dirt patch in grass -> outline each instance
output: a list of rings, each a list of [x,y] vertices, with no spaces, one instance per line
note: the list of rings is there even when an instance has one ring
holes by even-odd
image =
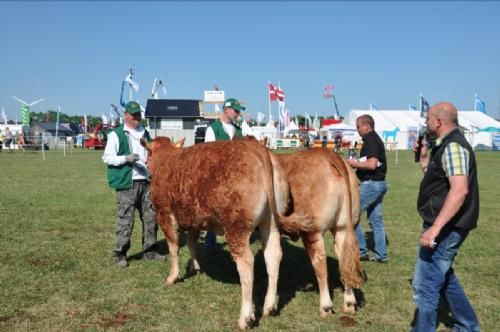
[[[116,313],[116,314],[110,317],[102,317],[99,322],[95,323],[100,327],[105,328],[116,328],[121,327],[133,318],[131,316],[123,313]]]
[[[353,327],[358,325],[357,321],[347,316],[341,316],[339,319],[341,322],[342,327]]]

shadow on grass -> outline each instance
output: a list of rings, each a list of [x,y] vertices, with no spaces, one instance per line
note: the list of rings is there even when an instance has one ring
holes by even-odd
[[[164,255],[168,255],[169,251],[168,250],[168,246],[165,239],[163,238],[155,243],[156,250],[159,254]],[[129,256],[127,256],[127,260],[131,261],[136,260],[141,260],[143,257],[144,252],[143,251],[139,251]],[[186,234],[182,231],[179,236],[179,243],[180,247],[182,247],[186,245]]]
[[[277,315],[297,294],[297,292],[313,292],[317,293],[317,304],[319,308],[319,291],[316,278],[309,257],[304,249],[291,244],[287,238],[281,237],[281,244],[283,252],[283,256],[280,267],[278,286],[278,291],[279,301]],[[217,246],[211,255],[200,255],[200,264],[203,272],[213,279],[220,282],[234,284],[240,284],[238,272],[227,247],[217,242]],[[254,281],[253,296],[255,304],[256,326],[262,317],[262,311],[268,284],[268,280],[263,251],[259,250],[255,256],[254,271]],[[343,298],[343,285],[340,280],[338,261],[331,257],[332,253],[327,253],[328,280],[330,293],[334,292],[334,296],[339,296]],[[355,295],[358,302],[361,306],[364,302],[364,293],[360,290],[355,290]]]

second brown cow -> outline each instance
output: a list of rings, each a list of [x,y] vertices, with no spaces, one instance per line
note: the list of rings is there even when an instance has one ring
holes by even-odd
[[[290,192],[290,207],[293,213],[286,218],[281,218],[281,229],[293,239],[301,237],[312,264],[318,281],[320,296],[320,313],[322,317],[332,313],[332,302],[329,291],[325,248],[323,234],[329,230],[333,235],[335,244],[334,248],[339,261],[339,267],[341,279],[344,284],[344,312],[354,314],[356,301],[352,288],[361,288],[365,279],[365,275],[360,264],[358,243],[354,231],[355,224],[359,221],[360,211],[359,191],[356,177],[353,171],[338,155],[323,148],[317,148],[289,154],[277,155],[280,163],[286,171]]]

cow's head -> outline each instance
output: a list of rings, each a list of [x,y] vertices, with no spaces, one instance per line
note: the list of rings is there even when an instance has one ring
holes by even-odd
[[[159,136],[155,138],[150,142],[145,141],[147,140],[141,139],[141,144],[148,152],[148,164],[151,159],[155,151],[158,151],[158,149],[165,148],[174,147],[179,148],[183,147],[185,140],[185,138],[183,138],[178,141],[174,143],[172,142],[174,141],[169,138],[164,136]]]

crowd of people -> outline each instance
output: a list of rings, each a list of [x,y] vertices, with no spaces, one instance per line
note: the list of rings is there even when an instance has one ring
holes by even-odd
[[[12,133],[8,126],[6,127],[4,132],[2,133],[0,130],[0,152],[4,148],[8,150],[8,152],[13,152],[14,150],[14,145],[16,145],[20,148],[22,149],[25,143],[24,142],[23,134],[21,133],[15,133],[17,134]]]
[[[477,226],[479,211],[479,196],[476,164],[474,152],[458,128],[458,117],[456,107],[447,101],[431,106],[426,119],[427,138],[422,147],[416,142],[414,148],[420,150],[419,162],[424,175],[420,185],[417,206],[423,221],[412,282],[414,290],[413,298],[417,308],[411,331],[435,331],[438,308],[442,297],[447,300],[454,324],[454,331],[480,331],[478,319],[452,267],[458,251],[472,229]],[[146,165],[148,153],[140,143],[141,139],[151,140],[148,131],[140,124],[141,114],[139,105],[133,101],[126,104],[124,124],[115,129],[109,136],[102,160],[108,165],[108,180],[110,187],[116,190],[117,203],[116,242],[113,252],[118,268],[128,267],[127,257],[134,220],[134,213],[137,208],[143,225],[143,259],[164,261],[165,257],[159,253],[156,246],[157,226],[149,189],[149,176]],[[356,225],[355,230],[359,245],[359,260],[383,264],[389,263],[386,232],[382,212],[383,200],[388,188],[386,177],[388,169],[384,143],[375,130],[374,118],[366,114],[358,117],[356,121],[357,131],[364,141],[358,157],[347,159],[347,163],[356,170],[359,183],[361,211],[367,215],[368,224],[373,234],[373,255],[370,256],[366,235],[360,222]],[[225,140],[247,135],[235,122],[244,108],[237,99],[231,98],[225,101],[221,118],[210,125],[206,133],[205,142]],[[205,240],[205,250],[212,250],[216,243],[215,233],[208,231]]]

